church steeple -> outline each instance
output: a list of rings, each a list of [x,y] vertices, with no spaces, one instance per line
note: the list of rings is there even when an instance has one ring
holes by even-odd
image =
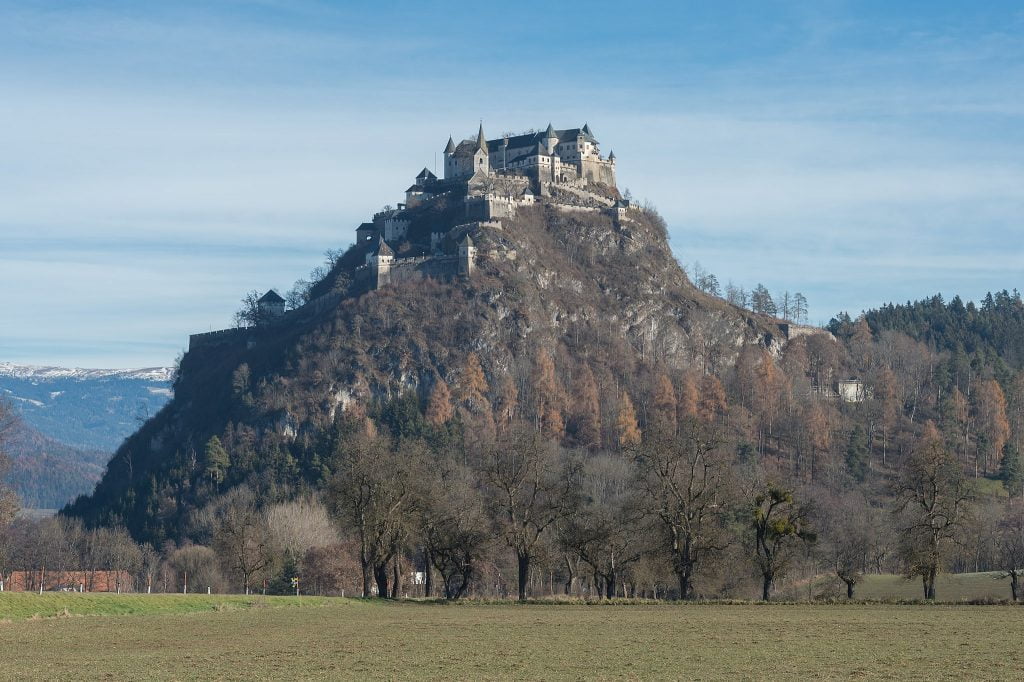
[[[444,151],[445,154],[452,154],[455,152],[456,148],[452,137],[450,136]]]
[[[488,152],[488,148],[486,139],[481,122],[478,133],[477,142],[477,147],[482,150],[486,153]]]

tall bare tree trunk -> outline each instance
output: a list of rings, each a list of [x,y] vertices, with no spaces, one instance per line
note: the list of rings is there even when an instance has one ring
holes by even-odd
[[[518,575],[518,600],[525,601],[527,597],[527,583],[529,578],[530,558],[529,554],[517,551]]]
[[[425,559],[425,571],[424,592],[424,596],[428,598],[432,597],[433,591],[433,576],[432,553],[428,548],[424,553]]]
[[[377,587],[377,591],[378,597],[385,598],[390,597],[389,588],[389,562],[382,562],[374,565],[374,577]]]
[[[403,574],[402,557],[400,553],[396,553],[393,559],[392,565],[393,569],[393,584],[391,596],[392,599],[403,599]]]

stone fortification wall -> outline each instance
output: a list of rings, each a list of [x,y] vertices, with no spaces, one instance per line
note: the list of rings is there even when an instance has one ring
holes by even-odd
[[[333,292],[319,297],[274,319],[269,326],[275,326],[305,322],[340,302],[343,297],[342,292]],[[233,328],[190,335],[189,340],[189,351],[199,348],[238,343],[251,337],[259,329],[247,328]]]
[[[393,284],[413,282],[429,278],[439,280],[448,280],[458,276],[458,257],[454,255],[426,256],[410,258],[396,259],[387,268],[379,268],[371,264],[357,267],[354,272],[356,282],[360,290],[366,291]]]
[[[189,352],[198,348],[214,346],[236,342],[244,338],[248,330],[241,328],[234,328],[189,335]]]
[[[428,278],[437,279],[450,279],[458,274],[458,260],[456,256],[437,256],[435,257],[422,257],[396,260],[392,265],[390,275],[391,284],[416,281]]]
[[[803,336],[822,335],[826,336],[833,340],[836,338],[828,331],[824,329],[807,325],[799,325],[791,323],[781,323],[779,326],[786,336],[787,340],[792,340]]]

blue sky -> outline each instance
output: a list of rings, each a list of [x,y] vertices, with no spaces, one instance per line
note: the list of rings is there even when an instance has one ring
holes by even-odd
[[[449,134],[469,136],[481,118],[488,132],[590,123],[604,148],[617,154],[620,186],[656,205],[670,223],[672,245],[681,263],[699,262],[725,282],[805,293],[813,320],[940,292],[978,299],[988,290],[1024,287],[1024,8],[1020,2],[817,2],[357,3],[289,1],[237,2],[0,2],[0,285],[7,294],[0,322],[0,361],[104,367],[170,364],[191,333],[226,326],[245,291],[273,287],[283,291],[321,261],[324,250],[349,245],[356,225],[384,204],[395,203],[420,167],[432,166]]]

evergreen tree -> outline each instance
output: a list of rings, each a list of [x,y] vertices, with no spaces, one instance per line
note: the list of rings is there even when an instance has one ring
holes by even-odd
[[[1022,465],[1020,451],[1014,444],[1006,444],[1000,466],[999,477],[1002,481],[1005,488],[1011,497],[1021,495],[1024,487],[1024,470],[1022,470]]]
[[[777,314],[777,308],[767,288],[763,285],[759,283],[751,294],[751,309],[755,312],[773,316]]]
[[[210,438],[205,447],[204,453],[205,473],[215,485],[219,485],[223,481],[230,466],[230,458],[229,454],[222,444],[218,436],[215,435]]]
[[[295,557],[291,551],[286,552],[280,569],[267,584],[267,593],[271,595],[295,595],[295,588],[292,583],[292,578],[299,578],[299,567]]]
[[[860,425],[856,425],[850,434],[845,457],[846,465],[851,475],[859,482],[863,482],[867,475],[869,464],[869,451],[866,433]]]
[[[798,292],[794,294],[792,308],[792,313],[793,321],[797,323],[807,323],[808,309],[808,303],[806,298],[802,293]]]

